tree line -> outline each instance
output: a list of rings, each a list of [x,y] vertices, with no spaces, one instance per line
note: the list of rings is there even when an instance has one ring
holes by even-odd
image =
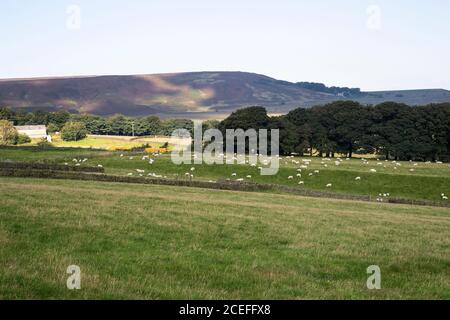
[[[350,158],[354,153],[363,154],[377,154],[383,156],[387,159],[435,161],[439,160],[450,161],[450,103],[433,104],[413,107],[401,103],[387,102],[373,106],[365,106],[353,101],[338,101],[332,103],[307,109],[303,108],[298,108],[285,115],[277,117],[269,117],[266,110],[262,107],[252,107],[236,111],[220,123],[219,127],[224,133],[225,129],[249,128],[260,129],[280,129],[280,154],[290,154],[294,153],[333,157],[337,154],[343,154]]]
[[[186,119],[171,119],[163,120],[156,116],[140,117],[139,118],[127,117],[118,114],[110,117],[104,117],[89,115],[72,114],[64,110],[53,112],[48,112],[40,110],[29,112],[19,109],[13,110],[3,106],[0,110],[0,120],[7,120],[13,122],[14,126],[31,125],[46,125],[49,133],[60,132],[66,123],[75,122],[83,124],[88,133],[102,135],[138,136],[159,135],[171,135],[175,129],[186,129],[192,132],[194,126],[193,121]],[[207,121],[206,125],[211,127],[216,125],[214,121]]]

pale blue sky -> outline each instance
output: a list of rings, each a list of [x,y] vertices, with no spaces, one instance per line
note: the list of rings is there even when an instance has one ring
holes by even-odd
[[[255,72],[290,81],[312,81],[341,86],[360,87],[364,90],[429,88],[450,88],[450,1],[446,0],[372,0],[311,1],[293,0],[262,1],[240,0],[215,1],[211,0],[163,0],[157,1],[119,0],[42,0],[38,1],[16,0],[0,0],[0,78],[48,76],[158,73],[169,72],[218,70]],[[78,5],[81,10],[80,29],[72,30],[66,26],[70,15],[66,12],[69,5]],[[372,5],[378,6],[380,14],[378,19],[375,11],[367,9]]]

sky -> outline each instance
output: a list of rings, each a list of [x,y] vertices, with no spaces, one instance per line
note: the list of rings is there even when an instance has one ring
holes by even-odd
[[[188,0],[57,0],[0,0],[0,78],[18,78],[64,76],[138,74],[196,71],[242,71],[253,72],[292,82],[304,81],[321,82],[327,85],[357,87],[367,91],[438,88],[450,89],[450,0],[339,0],[271,0]]]

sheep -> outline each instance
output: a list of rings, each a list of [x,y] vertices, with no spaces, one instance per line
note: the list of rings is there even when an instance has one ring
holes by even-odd
[[[444,200],[448,200],[448,197],[447,196],[443,196],[442,199]]]
[[[332,185],[333,184],[329,183],[325,186],[328,188],[332,187]]]
[[[128,176],[132,176],[134,174],[132,173],[128,173]]]
[[[102,168],[104,167],[100,164],[98,164],[99,169],[100,168]]]
[[[140,173],[144,173],[145,171],[146,170],[136,169],[136,172]]]
[[[303,185],[304,183],[304,181],[299,181],[298,183],[299,185]]]
[[[191,171],[195,171],[195,167],[191,167],[190,171],[191,169]]]
[[[293,178],[293,176],[288,176],[288,180],[292,180]]]
[[[295,176],[300,177],[302,176],[302,175],[300,173]]]
[[[232,173],[232,174],[230,175],[234,177],[238,175],[236,173]]]
[[[318,170],[314,170],[314,173],[318,174],[320,171]]]
[[[377,170],[372,168],[371,170],[370,168],[370,172],[375,173],[377,172]]]
[[[246,178],[251,179],[253,177],[251,175],[247,175]]]
[[[359,176],[355,178],[356,181],[360,181],[361,179],[361,177]]]
[[[243,178],[240,178],[235,181],[242,182],[245,180]]]

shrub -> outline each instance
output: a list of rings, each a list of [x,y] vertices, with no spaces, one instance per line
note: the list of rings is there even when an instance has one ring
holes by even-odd
[[[65,124],[61,131],[61,138],[65,141],[78,141],[84,139],[87,135],[87,131],[86,127],[83,123],[79,122],[70,122]]]
[[[131,148],[131,151],[134,152],[144,152],[146,149],[152,147],[147,143],[145,143],[140,146],[136,146]]]
[[[43,138],[42,140],[38,142],[36,146],[40,149],[48,149],[53,148],[53,145],[49,142],[48,142],[46,138]]]
[[[18,134],[17,130],[16,130],[12,124],[12,123],[7,120],[0,120],[0,145],[13,145],[17,144]]]
[[[166,141],[160,148],[168,149],[169,145],[168,141],[167,143]]]
[[[18,134],[17,140],[17,144],[24,144],[29,143],[31,142],[31,138],[28,135],[24,134]]]

